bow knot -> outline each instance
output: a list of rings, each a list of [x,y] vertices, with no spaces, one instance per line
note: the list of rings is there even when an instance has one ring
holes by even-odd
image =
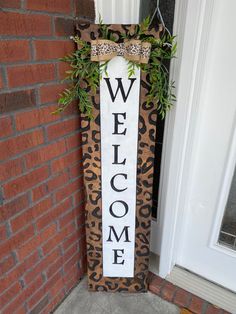
[[[140,40],[134,40],[134,39],[126,41],[123,43],[116,43],[110,40],[99,39],[91,41],[91,61],[106,61],[110,60],[114,57],[118,56],[122,56],[128,60],[137,62],[138,63],[148,63],[151,51],[151,44],[148,42],[143,42]]]

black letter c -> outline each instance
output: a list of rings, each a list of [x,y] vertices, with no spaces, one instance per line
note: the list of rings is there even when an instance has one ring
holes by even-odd
[[[119,174],[114,175],[111,180],[110,183],[113,190],[117,192],[122,192],[128,189],[127,188],[127,187],[123,189],[119,189],[115,187],[114,183],[114,179],[118,176],[123,176],[127,181],[127,174],[121,173],[117,173]]]

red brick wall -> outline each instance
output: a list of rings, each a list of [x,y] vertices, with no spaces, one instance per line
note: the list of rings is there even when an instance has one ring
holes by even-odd
[[[60,82],[66,67],[57,60],[75,48],[68,37],[74,33],[74,17],[79,14],[83,19],[93,20],[94,16],[92,1],[60,0],[0,0],[0,179],[0,312],[4,314],[19,313],[49,313],[65,296],[83,275],[85,270],[84,201],[82,181],[80,132],[79,116],[75,106],[62,115],[57,116],[50,114],[56,107],[58,95],[66,85]]]

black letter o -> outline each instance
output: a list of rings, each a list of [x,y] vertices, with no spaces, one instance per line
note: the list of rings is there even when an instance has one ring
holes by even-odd
[[[110,206],[110,209],[109,210],[111,215],[116,218],[121,218],[125,216],[128,212],[128,207],[127,203],[121,200],[116,200],[118,201],[114,201]],[[112,208],[115,203],[121,203],[124,207],[125,209],[125,213],[121,216],[119,216],[115,215],[112,209]]]

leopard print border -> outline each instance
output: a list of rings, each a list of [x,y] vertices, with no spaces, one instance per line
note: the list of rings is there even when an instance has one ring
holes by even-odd
[[[135,258],[135,273],[134,278],[113,278],[103,277],[102,244],[102,214],[101,191],[101,156],[100,133],[100,114],[99,109],[100,105],[99,92],[91,98],[94,106],[93,114],[96,119],[90,120],[82,114],[81,120],[83,153],[84,182],[86,193],[86,228],[88,279],[88,287],[90,291],[129,292],[147,292],[147,279],[149,263],[149,247],[151,223],[152,190],[154,161],[155,139],[157,111],[153,104],[147,106],[145,97],[150,87],[149,82],[148,75],[142,74],[141,79],[141,87],[138,144],[137,179],[136,223]],[[84,40],[89,42],[100,37],[97,25],[83,24],[77,24],[77,34]],[[119,41],[121,40],[121,32],[132,32],[134,25],[110,25],[109,28]],[[151,34],[158,38],[160,31],[152,29]],[[85,87],[89,93],[90,88],[87,84]]]

